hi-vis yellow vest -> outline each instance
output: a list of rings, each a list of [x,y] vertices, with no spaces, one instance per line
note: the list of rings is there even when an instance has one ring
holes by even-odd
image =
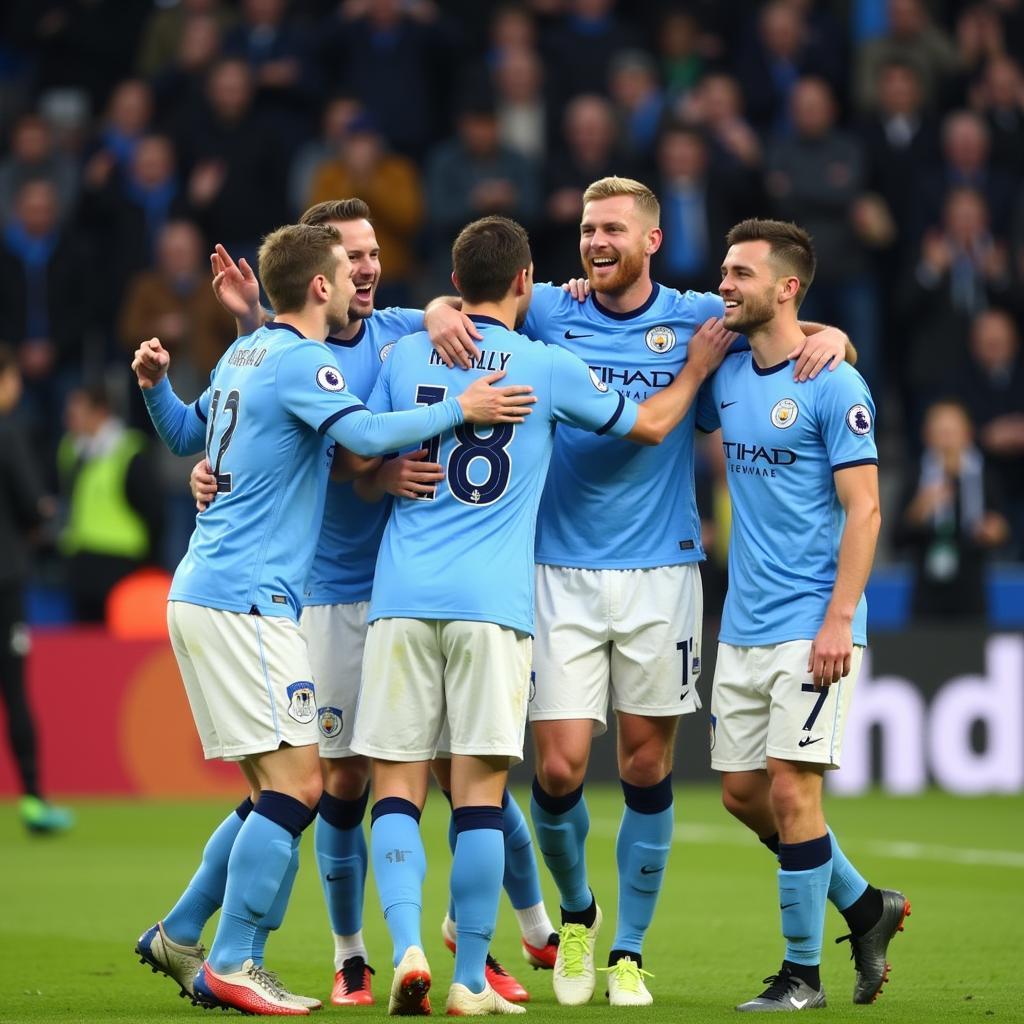
[[[142,560],[149,548],[149,534],[145,522],[130,505],[126,494],[127,472],[132,459],[146,447],[145,435],[133,430],[126,430],[112,450],[103,456],[85,462],[74,479],[70,499],[69,520],[60,538],[60,549],[67,555],[84,552],[110,555]],[[67,477],[74,473],[75,454],[70,436],[61,440],[58,456],[58,465],[62,476]]]

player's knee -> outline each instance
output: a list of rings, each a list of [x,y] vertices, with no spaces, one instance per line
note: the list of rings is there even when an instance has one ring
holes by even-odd
[[[323,781],[320,774],[316,773],[294,784],[293,796],[312,810],[318,807],[322,795],[324,791]]]
[[[368,759],[361,757],[339,759],[321,759],[323,790],[340,800],[352,801],[360,799],[366,791],[369,781],[370,772]]]
[[[649,787],[661,782],[672,769],[672,757],[670,748],[666,749],[664,744],[651,742],[643,745],[635,750],[621,755],[620,760],[620,775],[627,782],[634,786]]]
[[[772,809],[781,831],[785,832],[789,823],[799,821],[814,809],[817,803],[816,794],[810,787],[806,786],[798,775],[788,773],[775,776],[772,781],[770,794]]]
[[[723,781],[722,792],[722,803],[725,809],[732,815],[742,821],[749,806],[749,797],[738,787],[731,787],[727,782]]]
[[[539,761],[537,767],[537,776],[543,790],[552,796],[564,796],[579,788],[584,783],[586,761],[577,761],[561,754],[550,753]]]

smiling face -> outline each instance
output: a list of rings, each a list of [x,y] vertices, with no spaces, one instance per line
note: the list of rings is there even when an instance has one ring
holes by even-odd
[[[353,269],[344,245],[337,245],[333,251],[338,260],[335,270],[330,296],[327,303],[326,314],[328,333],[333,334],[349,326],[350,308],[354,300],[356,288],[353,278]]]
[[[623,293],[640,279],[648,269],[649,256],[660,246],[661,230],[639,211],[633,196],[622,195],[590,201],[585,205],[580,228],[580,254],[592,291],[614,295]]]
[[[373,227],[368,220],[359,219],[348,221],[333,221],[327,222],[338,231],[350,262],[354,293],[348,312],[349,320],[362,319],[370,316],[373,312],[375,294],[381,275],[380,250]]]
[[[724,324],[729,330],[747,334],[768,323],[773,319],[778,307],[779,286],[781,281],[797,279],[779,277],[779,272],[772,259],[770,245],[766,240],[737,243],[729,248],[721,269],[722,275],[719,292],[725,303]]]

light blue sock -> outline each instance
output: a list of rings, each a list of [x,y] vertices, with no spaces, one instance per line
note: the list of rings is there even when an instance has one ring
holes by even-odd
[[[362,928],[365,883],[368,861],[368,852],[362,825],[369,790],[356,801],[341,800],[326,793],[322,795],[314,835],[315,850],[319,872],[332,929],[335,935],[354,935]]]
[[[831,842],[832,858],[832,870],[828,893],[828,898],[840,912],[845,910],[866,892],[868,884],[848,859],[840,847],[830,827],[827,832]]]
[[[542,855],[558,887],[561,907],[568,912],[586,911],[591,905],[593,898],[588,882],[585,859],[585,842],[589,829],[589,815],[581,786],[571,793],[561,797],[554,797],[544,791],[535,777],[531,805],[531,815]]]
[[[252,802],[248,798],[221,822],[211,835],[204,849],[201,863],[181,897],[162,922],[165,933],[174,942],[185,945],[198,945],[204,925],[223,903],[230,851],[244,821],[252,809]]]
[[[451,894],[457,910],[457,944],[453,981],[464,985],[474,993],[482,992],[485,985],[485,966],[487,953],[494,933],[504,865],[504,838],[502,830],[502,812],[500,807],[470,806],[455,809],[453,813],[457,835],[450,885]]]
[[[299,866],[299,851],[300,837],[295,837],[292,842],[292,857],[278,892],[271,907],[256,928],[251,955],[255,964],[264,965],[266,943],[270,933],[280,927],[283,921]]]
[[[780,844],[778,882],[782,929],[786,942],[785,959],[794,963],[812,966],[820,964],[826,902],[832,869],[830,840],[827,834],[816,839],[796,844]]]
[[[532,837],[524,815],[510,792],[506,789],[502,804],[505,866],[502,884],[514,909],[520,910],[539,905],[543,899]]]
[[[643,939],[651,922],[664,877],[673,836],[674,820],[671,779],[670,775],[654,786],[638,787],[621,780],[626,802],[616,842],[616,854],[619,887],[617,929],[612,944],[612,950],[641,953]]]
[[[420,810],[411,802],[395,797],[387,797],[376,802],[371,813],[371,855],[380,901],[393,943],[393,965],[397,965],[410,945],[422,947],[421,932],[422,888],[426,867],[425,854],[419,829]]]
[[[251,957],[257,929],[272,908],[292,863],[293,841],[309,822],[310,810],[298,800],[280,792],[264,791],[236,837],[229,859],[224,903],[216,934],[208,958],[211,968],[218,974],[235,972]]]

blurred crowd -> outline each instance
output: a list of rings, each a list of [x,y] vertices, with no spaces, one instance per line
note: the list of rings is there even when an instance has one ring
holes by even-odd
[[[210,291],[207,254],[214,240],[252,261],[261,236],[319,200],[357,195],[370,203],[385,270],[377,304],[417,305],[449,287],[449,246],[464,223],[487,213],[507,213],[529,228],[540,280],[562,280],[579,273],[578,224],[585,184],[611,172],[649,181],[662,199],[665,239],[654,270],[661,283],[681,288],[716,289],[726,229],[750,214],[797,220],[815,238],[820,268],[801,315],[845,328],[859,349],[859,366],[874,391],[889,494],[888,550],[916,564],[925,608],[975,601],[987,556],[1018,560],[1024,553],[1024,290],[1024,0],[644,0],[524,0],[510,4],[454,0],[8,0],[0,20],[0,336],[14,351],[23,386],[15,412],[29,433],[47,488],[63,496],[60,547],[67,557],[88,555],[89,538],[73,508],[94,457],[120,466],[129,543],[107,554],[128,566],[179,557],[191,523],[185,466],[147,454],[146,421],[126,370],[128,354],[143,337],[158,335],[172,353],[178,391],[196,392],[234,332]],[[704,464],[709,540],[715,548],[717,456],[709,448]]]

